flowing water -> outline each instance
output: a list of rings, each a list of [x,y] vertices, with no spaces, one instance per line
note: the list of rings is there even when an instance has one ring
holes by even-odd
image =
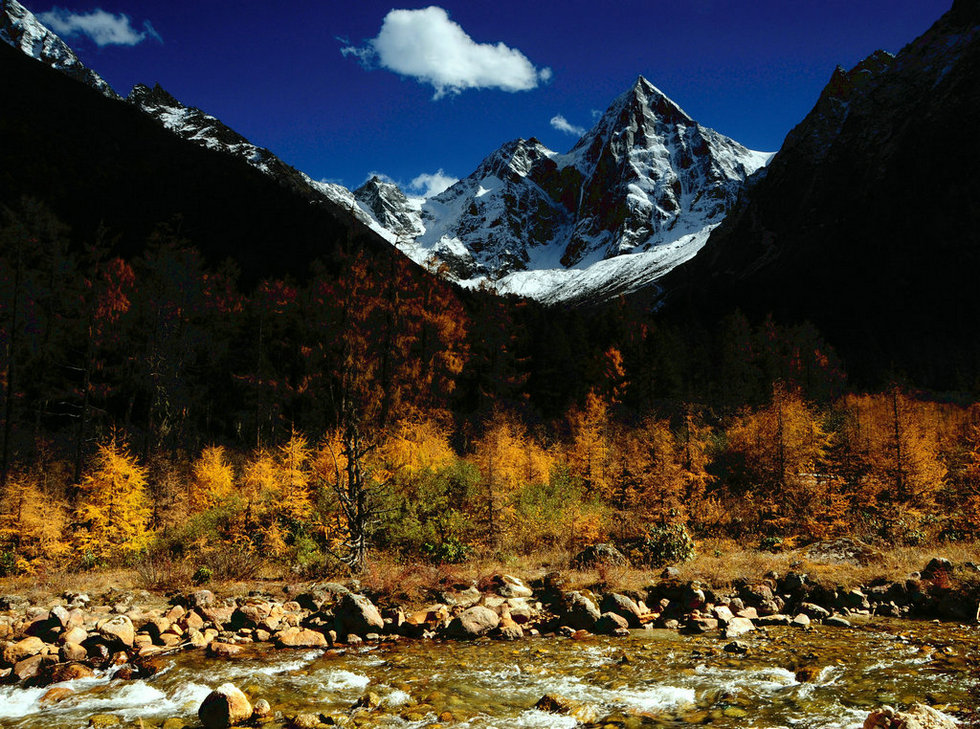
[[[971,708],[976,679],[968,667],[970,655],[978,650],[980,628],[894,621],[871,624],[850,630],[818,626],[810,632],[783,626],[742,636],[749,654],[735,655],[722,650],[727,641],[707,636],[682,636],[666,631],[636,631],[630,638],[537,638],[514,643],[479,641],[472,643],[401,642],[347,650],[257,651],[246,659],[220,661],[194,651],[157,659],[158,673],[144,680],[123,680],[108,674],[64,684],[75,691],[70,697],[50,706],[41,701],[47,688],[0,687],[0,726],[12,729],[86,727],[94,714],[114,714],[130,725],[159,726],[168,718],[181,718],[194,727],[198,706],[211,689],[229,680],[254,699],[266,698],[280,717],[300,713],[324,714],[343,724],[360,698],[371,691],[381,704],[358,718],[358,725],[400,728],[425,727],[435,723],[469,729],[528,727],[572,727],[582,724],[621,727],[804,727],[808,729],[860,727],[869,710],[882,704],[932,703],[954,714]],[[574,715],[548,713],[532,707],[544,694],[556,694],[574,703]]]

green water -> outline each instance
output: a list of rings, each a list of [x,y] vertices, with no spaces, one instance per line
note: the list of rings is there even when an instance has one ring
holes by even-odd
[[[340,725],[400,727],[456,726],[469,728],[611,726],[805,727],[809,729],[859,727],[869,710],[882,704],[930,703],[956,716],[972,708],[970,693],[977,679],[968,666],[977,652],[980,632],[976,627],[893,621],[870,624],[850,630],[818,626],[810,632],[783,626],[742,636],[749,653],[735,656],[722,650],[728,641],[711,636],[681,636],[667,631],[635,632],[630,638],[530,639],[515,643],[480,641],[469,643],[404,641],[348,651],[255,651],[247,659],[222,661],[207,658],[199,651],[158,659],[159,673],[142,681],[126,681],[104,677],[75,682],[73,696],[50,707],[38,704],[45,689],[0,688],[0,726],[16,729],[87,726],[91,715],[111,713],[128,725],[160,726],[167,718],[181,717],[194,727],[197,707],[211,689],[229,680],[255,700],[265,698],[278,717],[267,726],[282,726],[285,716],[302,713],[322,714]],[[574,715],[548,713],[532,708],[544,694],[558,694],[573,703]],[[355,710],[352,706],[369,692],[381,700],[376,708]]]

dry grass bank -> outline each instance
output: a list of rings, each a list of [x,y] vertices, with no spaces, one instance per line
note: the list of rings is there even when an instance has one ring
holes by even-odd
[[[880,582],[902,580],[921,569],[934,557],[945,557],[958,567],[948,579],[972,587],[980,586],[980,572],[962,565],[969,563],[980,564],[980,542],[943,543],[929,546],[884,548],[864,564],[836,563],[808,559],[802,549],[771,553],[747,547],[730,540],[714,539],[699,541],[695,559],[676,565],[677,577],[683,581],[696,580],[720,589],[743,579],[761,579],[769,573],[805,572],[816,582],[848,588]],[[583,570],[571,569],[571,553],[555,550],[507,559],[475,558],[460,564],[432,564],[410,560],[406,561],[389,554],[373,554],[358,578],[362,590],[400,604],[418,606],[432,601],[438,591],[470,583],[480,583],[501,571],[531,581],[557,569],[564,573],[569,587],[624,591],[642,589],[659,580],[662,570],[607,566]],[[123,569],[81,572],[39,571],[36,575],[0,578],[0,594],[21,594],[42,605],[67,591],[101,595],[113,588],[120,590],[146,590],[159,594],[197,589],[192,579],[192,570],[182,562]],[[220,596],[241,596],[253,591],[282,595],[303,589],[311,582],[273,564],[259,564],[248,579],[207,583],[207,587]],[[348,579],[342,575],[323,575],[321,581]]]

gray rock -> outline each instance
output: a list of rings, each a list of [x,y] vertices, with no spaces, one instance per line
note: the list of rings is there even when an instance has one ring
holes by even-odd
[[[628,630],[629,626],[627,619],[613,612],[603,612],[595,623],[594,632],[606,635],[615,635],[620,630]]]
[[[831,615],[830,611],[817,604],[806,602],[800,604],[800,612],[804,613],[809,616],[812,620],[823,620]]]
[[[752,621],[746,618],[738,617],[733,617],[725,627],[725,638],[734,638],[749,632],[755,630],[755,626]]]
[[[504,574],[498,576],[497,580],[496,589],[497,594],[506,598],[525,598],[533,596],[532,590],[520,579],[510,575]]]
[[[253,711],[252,705],[244,694],[231,683],[225,683],[219,687],[205,698],[198,710],[198,716],[206,729],[224,729],[244,723],[251,718]]]
[[[810,626],[811,622],[810,618],[804,613],[800,613],[793,618],[790,624],[796,627],[805,628]]]
[[[378,610],[366,596],[348,593],[342,595],[335,609],[335,619],[338,633],[342,635],[351,633],[362,635],[372,632],[379,632],[384,630],[384,622]]]
[[[913,704],[906,712],[900,712],[889,706],[884,706],[870,713],[863,725],[863,729],[892,729],[897,726],[906,729],[957,729],[958,725],[955,720],[933,708],[922,704]]]
[[[500,620],[498,614],[484,606],[472,606],[451,621],[447,629],[447,634],[452,637],[463,639],[472,639],[486,634],[498,627]]]
[[[823,623],[828,626],[848,628],[853,625],[846,619],[839,615],[834,615],[824,619]]]
[[[628,566],[628,560],[617,548],[609,544],[597,544],[588,546],[573,558],[572,565],[579,569],[593,568],[599,565],[614,566]]]
[[[639,617],[642,613],[641,609],[636,602],[627,596],[617,593],[609,593],[603,597],[600,608],[603,613],[608,612],[614,613],[624,618],[627,622],[627,627],[634,628],[641,628],[641,623]]]
[[[560,620],[562,624],[575,629],[593,630],[601,615],[600,611],[592,600],[580,592],[574,591],[564,594],[565,611]]]

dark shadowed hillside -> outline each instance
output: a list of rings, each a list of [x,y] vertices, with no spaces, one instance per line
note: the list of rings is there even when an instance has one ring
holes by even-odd
[[[980,355],[980,294],[976,285],[980,266],[980,73],[980,3],[960,0],[930,30],[895,56],[877,52],[849,72],[838,68],[813,110],[789,135],[768,170],[693,262],[672,273],[663,283],[670,313],[711,318],[737,307],[758,318],[770,312],[783,321],[812,320],[839,349],[852,375],[868,380],[893,372],[939,388],[972,386]]]
[[[0,45],[0,96],[3,100],[0,128],[0,203],[8,204],[27,194],[45,201],[59,218],[71,226],[76,243],[89,240],[101,223],[120,238],[120,252],[133,253],[142,246],[150,232],[161,223],[169,223],[213,263],[232,257],[241,268],[246,282],[262,277],[288,274],[303,275],[315,258],[329,259],[342,248],[365,248],[384,258],[399,254],[343,211],[322,200],[314,201],[309,189],[284,187],[233,157],[201,149],[173,135],[137,109],[123,102],[109,100],[94,90],[43,65],[5,45]]]

